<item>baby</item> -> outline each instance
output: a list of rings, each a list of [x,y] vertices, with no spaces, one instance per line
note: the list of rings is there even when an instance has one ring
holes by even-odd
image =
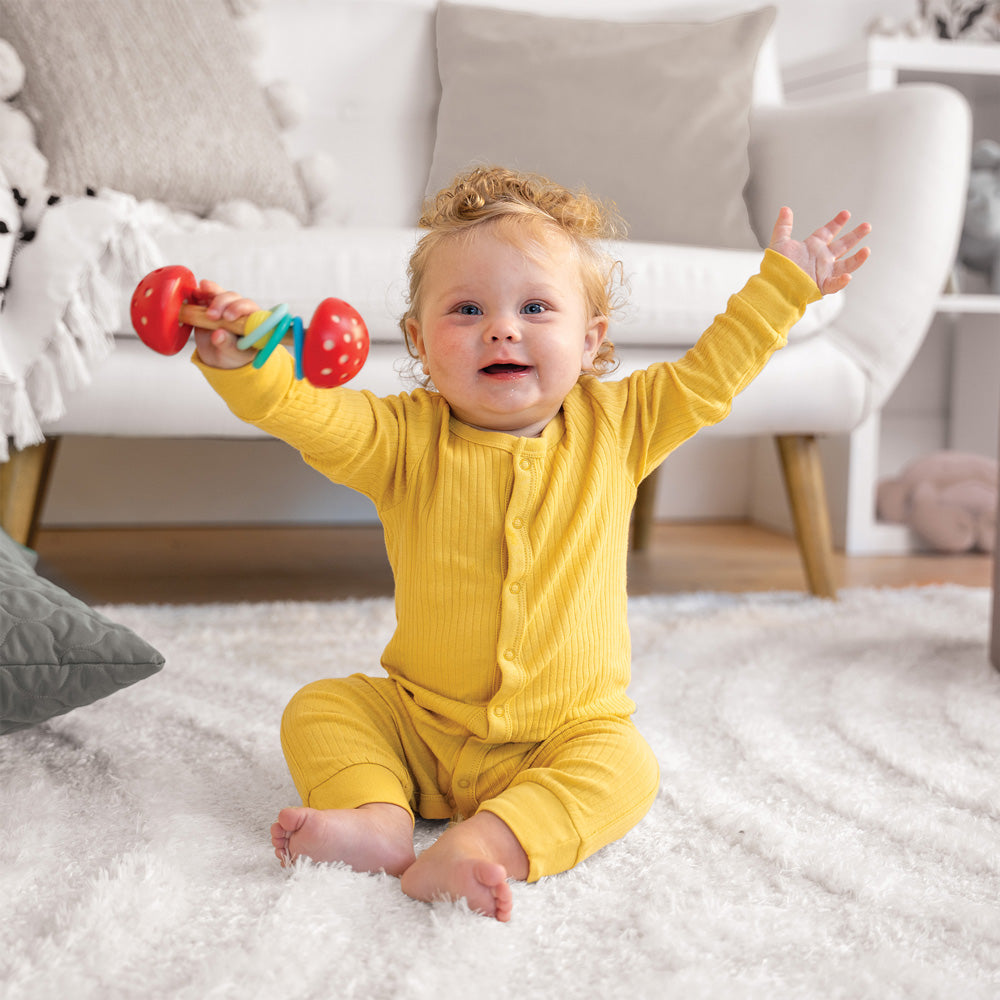
[[[459,177],[424,208],[424,235],[410,260],[409,308],[401,323],[409,349],[426,376],[426,387],[386,398],[348,388],[320,390],[295,379],[291,357],[280,351],[258,370],[226,331],[196,331],[196,362],[236,415],[289,443],[326,476],[366,494],[377,506],[395,579],[397,628],[381,659],[387,677],[355,676],[312,682],[292,699],[282,719],[282,746],[303,805],[282,810],[270,832],[277,857],[343,862],[358,871],[396,874],[404,892],[415,899],[463,898],[471,908],[505,922],[512,915],[511,879],[530,881],[568,869],[624,834],[644,816],[658,791],[657,759],[632,723],[625,571],[630,517],[638,485],[679,443],[727,414],[734,396],[756,376],[810,301],[844,288],[868,253],[849,253],[870,229],[866,224],[841,237],[849,213],[843,211],[801,243],[792,239],[792,211],[781,209],[760,269],[684,357],[611,382],[598,378],[615,365],[608,333],[620,267],[601,250],[601,241],[617,233],[611,216],[597,201],[539,177],[483,167]],[[211,315],[234,319],[257,310],[256,303],[205,282]],[[414,855],[414,816],[453,821],[431,847]]]

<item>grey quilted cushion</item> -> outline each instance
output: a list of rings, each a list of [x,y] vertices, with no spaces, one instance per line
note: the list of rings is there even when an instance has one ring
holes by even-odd
[[[26,552],[0,531],[0,735],[28,727],[93,702],[157,672],[165,662],[161,654],[129,629],[113,622],[36,573]]]

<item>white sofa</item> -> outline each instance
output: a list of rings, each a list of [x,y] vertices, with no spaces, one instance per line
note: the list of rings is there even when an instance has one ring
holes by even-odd
[[[753,73],[745,202],[752,231],[765,243],[778,208],[789,203],[804,234],[845,206],[874,225],[872,259],[845,294],[817,303],[758,380],[739,397],[728,420],[704,433],[775,436],[779,445],[810,588],[817,594],[833,594],[832,547],[815,438],[848,433],[883,404],[918,350],[952,261],[961,222],[970,132],[968,108],[955,92],[927,84],[811,106],[782,104],[773,32],[769,33]],[[314,224],[296,227],[281,212],[262,217],[245,206],[225,206],[214,214],[235,224],[171,215],[146,201],[125,211],[131,235],[166,262],[179,263],[268,304],[285,301],[306,317],[321,298],[334,294],[352,302],[366,318],[373,340],[370,360],[354,384],[382,393],[401,392],[400,361],[406,358],[396,320],[402,310],[405,260],[419,234],[412,228],[430,173],[440,168],[442,88],[436,55],[434,10],[413,3],[280,0],[252,12],[247,22],[263,41],[254,58],[261,79],[292,78],[295,86],[283,94],[286,106],[305,96],[305,111],[284,139],[303,171]],[[126,305],[138,268],[118,262],[114,307],[103,315],[114,349],[86,358],[75,389],[63,385],[56,402],[35,412],[43,436],[9,426],[15,446],[3,471],[2,520],[13,537],[29,540],[40,511],[56,440],[65,435],[160,437],[240,437],[256,433],[236,420],[204,385],[186,355],[166,359],[144,348],[128,327]],[[760,249],[684,245],[646,238],[615,245],[630,283],[630,303],[612,327],[623,373],[684,351],[758,264]],[[41,217],[37,238],[14,257],[3,325],[45,326],[24,301],[26,287],[38,282],[48,244],[66,243],[58,224],[74,200],[68,199]],[[691,191],[647,183],[641,195],[667,215],[698,199]],[[631,162],[628,131],[608,139],[622,175],[632,177],[652,168]],[[645,486],[637,508],[637,545],[649,523],[651,488]],[[651,106],[646,115],[667,148],[678,124],[660,122]],[[473,49],[470,64],[486,63],[484,50]],[[199,165],[211,173],[215,160],[207,154]],[[609,3],[608,18],[625,17]],[[28,0],[0,0],[21,8]]]

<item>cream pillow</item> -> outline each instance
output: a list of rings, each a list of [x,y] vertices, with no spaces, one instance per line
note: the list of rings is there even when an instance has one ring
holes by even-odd
[[[749,113],[757,52],[776,15],[773,6],[708,23],[602,21],[553,17],[442,3],[437,16],[438,64],[442,87],[436,142],[427,190],[430,196],[466,166],[491,163],[538,172],[570,187],[585,185],[593,194],[615,203],[635,240],[746,249],[758,247],[742,195],[748,179]]]
[[[204,214],[220,203],[240,197],[263,207],[281,207],[304,219],[306,212],[305,198],[294,167],[282,147],[279,131],[244,55],[246,43],[222,0],[0,0],[0,34],[15,47],[26,68],[26,83],[18,102],[35,122],[39,147],[49,162],[48,186],[61,194],[84,194],[86,187],[105,187]]]

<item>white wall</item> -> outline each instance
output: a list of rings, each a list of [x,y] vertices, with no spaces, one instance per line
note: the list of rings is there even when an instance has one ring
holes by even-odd
[[[777,8],[777,38],[782,64],[791,65],[836,49],[858,38],[874,18],[884,16],[901,23],[917,14],[918,0],[834,0],[828,3],[817,0],[461,0],[471,5],[517,9],[545,14],[599,16],[608,12],[647,12],[656,16],[669,11],[671,15],[686,16],[692,12],[704,19],[716,14],[771,5]],[[417,7],[434,8],[437,0],[402,0]],[[352,0],[361,4],[367,0]]]
[[[110,441],[66,438],[63,444],[45,512],[45,525],[203,522],[208,523],[351,523],[375,518],[368,501],[326,482],[277,442],[167,441]],[[748,515],[753,455],[751,442],[694,439],[672,456],[660,478],[658,516],[668,519],[737,518]],[[811,0],[776,0],[778,52],[782,66],[795,65],[860,38],[876,14],[903,20],[914,15],[917,0],[841,0],[826,4]],[[659,13],[680,9],[706,16],[751,5],[737,0],[545,0],[471,0],[486,6],[501,6],[545,13],[598,15],[609,10]],[[434,7],[434,0],[407,0],[418,7]]]

